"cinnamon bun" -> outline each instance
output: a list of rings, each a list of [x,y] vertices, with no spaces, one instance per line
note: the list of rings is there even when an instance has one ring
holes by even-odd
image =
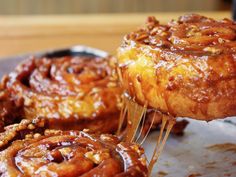
[[[41,131],[46,119],[39,119],[31,123],[27,120],[25,120],[18,125],[16,125],[6,128],[6,132],[0,133],[0,142],[6,139],[4,148],[0,153],[0,175],[13,177],[18,176],[56,176],[60,177],[65,176],[72,177],[83,176],[81,177],[97,176],[112,177],[110,176],[122,177],[126,176],[141,177],[147,176],[147,168],[145,159],[143,156],[143,149],[136,144],[120,142],[118,138],[112,135],[106,134],[97,135],[75,130],[71,131],[53,130],[48,129]],[[24,133],[28,131],[28,135]],[[11,140],[15,138],[15,142]]]
[[[117,128],[119,113],[121,89],[118,85],[116,70],[115,68],[116,64],[113,57],[104,58],[92,56],[79,56],[56,58],[32,58],[25,61],[16,67],[15,71],[6,76],[3,86],[11,95],[14,100],[23,100],[23,110],[22,117],[31,120],[37,117],[42,117],[49,120],[49,127],[52,128],[65,130],[70,129],[82,130],[86,128],[97,132],[114,132]]]
[[[149,17],[145,26],[125,36],[122,44],[118,50],[118,58],[123,86],[133,99],[140,104],[149,106],[174,117],[188,117],[203,120],[209,120],[236,115],[236,23],[227,19],[217,21],[213,19],[194,14],[182,16],[176,21],[172,21],[166,25],[161,24],[153,17]]]

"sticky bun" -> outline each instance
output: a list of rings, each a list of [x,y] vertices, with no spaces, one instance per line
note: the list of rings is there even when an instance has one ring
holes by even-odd
[[[63,177],[61,176],[75,177],[79,176],[84,177],[96,176],[111,177],[111,176],[122,177],[128,176],[132,177],[142,177],[147,176],[147,168],[145,158],[143,157],[143,149],[139,147],[139,145],[132,143],[126,143],[120,142],[116,136],[105,134],[97,135],[75,130],[67,131],[47,129],[43,130],[46,125],[45,119],[36,119],[31,122],[30,120],[24,120],[19,124],[12,125],[5,128],[7,130],[0,134],[0,145],[1,149],[0,156],[0,175],[13,177],[18,176],[54,176]]]
[[[118,58],[121,77],[123,85],[128,93],[134,100],[140,104],[149,106],[174,117],[188,117],[203,120],[209,120],[236,115],[236,23],[230,20],[224,19],[219,21],[195,14],[182,16],[176,21],[172,21],[166,25],[162,25],[153,17],[149,17],[145,26],[125,36],[122,44],[118,50]]]
[[[52,128],[65,130],[66,129],[71,129],[82,130],[86,128],[96,132],[113,132],[116,130],[118,121],[119,113],[121,89],[118,85],[116,69],[116,62],[113,57],[104,58],[92,56],[79,56],[69,57],[53,58],[32,58],[25,61],[16,67],[15,71],[6,76],[3,80],[3,86],[11,95],[12,99],[16,102],[21,102],[23,111],[22,112],[22,117],[30,120],[37,117],[42,117],[49,120],[49,127]]]

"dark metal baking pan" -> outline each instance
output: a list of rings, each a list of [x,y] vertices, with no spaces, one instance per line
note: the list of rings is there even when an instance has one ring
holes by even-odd
[[[85,46],[79,45],[68,48],[60,49],[44,51],[45,52],[39,52],[26,54],[15,56],[8,57],[2,58],[0,60],[0,77],[1,77],[5,74],[14,69],[16,65],[20,63],[22,61],[32,56],[34,56],[38,58],[43,57],[53,58],[54,57],[73,56],[96,56],[105,57],[109,54],[104,51],[97,49]]]

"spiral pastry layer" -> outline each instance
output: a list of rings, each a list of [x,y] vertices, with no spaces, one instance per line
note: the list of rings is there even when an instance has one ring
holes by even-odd
[[[142,157],[143,153],[143,149],[136,144],[120,142],[117,137],[108,134],[94,135],[81,131],[69,131],[53,130],[47,129],[43,132],[39,133],[38,128],[43,126],[42,121],[37,120],[32,124],[25,120],[18,125],[6,128],[6,132],[0,134],[1,141],[7,138],[5,144],[15,138],[15,141],[12,142],[0,152],[0,175],[13,177],[20,176],[56,176],[61,177],[65,176],[70,177],[75,177],[79,176],[86,177],[98,176],[109,177],[113,176],[120,177],[128,176],[139,177],[147,176],[147,169],[145,159]],[[28,132],[28,134],[23,137],[19,135],[22,132]],[[19,132],[17,137],[17,133],[11,133],[14,132]]]
[[[114,58],[110,57],[105,58],[86,56],[80,57],[44,58],[36,59],[33,58],[25,61],[18,66],[15,71],[9,74],[5,79],[4,86],[11,94],[15,100],[23,99],[23,117],[27,119],[32,119],[36,117],[43,117],[49,120],[49,127],[59,129],[72,129],[81,130],[85,128],[92,131],[103,132],[113,132],[117,127],[119,112],[121,88],[118,85]]]
[[[182,16],[176,21],[172,21],[166,25],[162,25],[153,17],[149,17],[146,25],[138,30],[126,35],[122,44],[118,50],[119,67],[121,72],[123,86],[134,100],[143,105],[147,104],[151,107],[159,110],[164,113],[179,117],[189,117],[197,119],[208,120],[236,115],[236,25],[232,20],[224,19],[219,21],[195,14]]]

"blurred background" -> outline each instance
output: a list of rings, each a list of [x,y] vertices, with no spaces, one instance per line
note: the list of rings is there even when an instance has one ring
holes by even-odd
[[[144,24],[148,16],[154,16],[162,23],[166,23],[172,19],[176,19],[183,14],[194,12],[217,19],[228,18],[232,18],[233,2],[236,4],[236,0],[0,0],[0,59],[3,57],[48,50],[52,50],[60,48],[65,48],[81,44],[101,49],[107,51],[112,54],[116,54],[116,48],[120,45],[124,35]]]
[[[0,14],[5,15],[11,15],[48,14],[79,14],[112,13],[129,13],[152,12],[161,12],[196,11],[222,11],[231,10],[232,0],[0,0]]]

